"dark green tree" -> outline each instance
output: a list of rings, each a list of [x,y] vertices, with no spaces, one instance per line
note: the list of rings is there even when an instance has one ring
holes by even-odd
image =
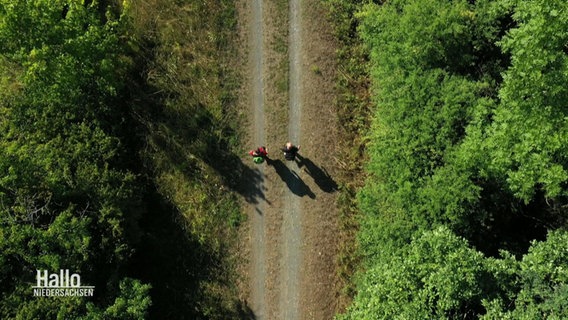
[[[5,68],[1,70],[0,121],[0,247],[3,253],[0,262],[0,318],[76,318],[88,314],[93,310],[104,310],[106,316],[117,318],[140,318],[149,306],[148,287],[135,280],[125,278],[121,271],[132,252],[132,244],[136,239],[135,227],[140,204],[136,176],[130,169],[125,144],[126,113],[124,78],[131,64],[120,36],[124,27],[119,17],[101,7],[99,2],[37,0],[33,1],[0,1],[0,61]],[[84,298],[33,298],[30,284],[35,282],[36,269],[56,272],[60,269],[68,269],[81,274],[84,283],[95,286],[97,295],[92,301]]]
[[[559,319],[565,317],[566,280],[562,272],[566,267],[562,233],[550,233],[548,240],[543,241],[548,231],[566,227],[567,146],[566,100],[568,5],[563,1],[430,1],[400,0],[362,6],[359,34],[368,47],[375,105],[372,127],[369,132],[369,178],[358,196],[363,214],[359,239],[365,260],[357,297],[347,318],[477,318],[484,315],[491,319]],[[425,248],[418,239],[430,238],[441,231],[451,247]],[[437,269],[446,270],[448,284],[436,281]],[[454,234],[467,239],[475,249],[462,239],[456,242]],[[454,281],[453,275],[461,272],[465,278]],[[453,288],[462,288],[463,294],[454,292]]]
[[[501,275],[500,279],[508,279],[502,283],[509,293],[502,298],[498,298],[487,302],[487,313],[481,319],[564,319],[568,317],[568,268],[568,234],[564,231],[556,231],[549,234],[546,241],[534,242],[526,255],[518,262],[497,265],[493,269]],[[512,273],[516,277],[502,277],[503,273]]]

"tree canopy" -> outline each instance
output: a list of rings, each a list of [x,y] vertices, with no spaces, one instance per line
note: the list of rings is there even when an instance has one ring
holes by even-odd
[[[343,317],[347,319],[475,319],[559,319],[566,316],[565,245],[567,214],[567,120],[566,98],[568,5],[563,1],[464,1],[434,1],[400,0],[360,5],[358,34],[367,47],[374,105],[372,125],[368,133],[368,179],[357,197],[363,214],[359,234],[364,270],[358,278],[358,292],[351,307]]]
[[[124,84],[121,80],[132,65],[120,38],[122,24],[120,16],[108,11],[97,2],[39,0],[35,1],[0,1],[0,59],[2,66],[0,112],[0,170],[2,174],[0,181],[0,247],[2,251],[0,285],[3,294],[0,303],[0,318],[79,318],[86,315],[92,319],[97,312],[118,319],[130,314],[131,319],[144,317],[151,302],[148,295],[149,286],[117,272],[131,255],[131,244],[136,235],[127,226],[127,221],[136,217],[136,208],[140,203],[136,174],[125,165],[123,139],[126,132],[122,127],[126,112]],[[36,269],[56,273],[61,269],[69,269],[82,275],[84,284],[94,285],[98,292],[108,292],[108,301],[101,299],[91,301],[83,298],[33,298],[31,291]]]

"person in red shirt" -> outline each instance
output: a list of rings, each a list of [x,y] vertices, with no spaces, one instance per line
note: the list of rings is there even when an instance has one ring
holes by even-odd
[[[254,158],[255,156],[266,157],[268,154],[267,150],[264,146],[260,146],[262,147],[259,147],[255,150],[253,150],[249,151],[249,155],[253,156]]]
[[[262,146],[260,147],[259,147],[255,150],[250,150],[249,153],[253,158],[253,161],[256,163],[261,163],[268,159],[268,153],[266,147]]]

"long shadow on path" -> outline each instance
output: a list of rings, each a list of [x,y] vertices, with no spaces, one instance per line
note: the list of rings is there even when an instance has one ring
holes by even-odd
[[[248,203],[254,204],[258,204],[261,200],[265,200],[269,205],[271,203],[265,198],[265,194],[266,188],[264,185],[264,178],[262,172],[257,168],[251,168],[244,164],[243,162],[237,163],[240,167],[242,179],[242,182],[240,186],[238,186],[237,191],[243,195]]]
[[[298,154],[297,157],[299,167],[305,166],[304,171],[310,175],[314,180],[321,190],[327,193],[334,192],[338,190],[338,185],[327,171],[323,166],[320,168],[309,159]]]
[[[268,165],[274,167],[275,171],[279,176],[286,184],[290,190],[296,195],[302,197],[307,195],[313,200],[316,196],[308,186],[304,182],[298,175],[295,171],[290,169],[280,160],[276,160],[268,159],[267,162]]]

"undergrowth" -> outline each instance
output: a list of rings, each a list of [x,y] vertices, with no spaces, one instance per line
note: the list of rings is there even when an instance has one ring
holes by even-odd
[[[360,260],[356,238],[356,234],[359,228],[358,219],[359,212],[356,197],[357,191],[363,184],[365,174],[363,168],[365,161],[365,150],[366,144],[365,137],[370,121],[370,108],[369,79],[366,68],[368,58],[366,51],[356,33],[357,23],[355,16],[360,1],[354,0],[323,0],[324,4],[328,9],[334,29],[334,35],[339,41],[340,47],[336,54],[338,65],[336,84],[339,94],[335,105],[340,125],[341,152],[336,161],[341,165],[340,188],[340,193],[338,197],[338,206],[340,214],[340,250],[338,256],[338,273],[340,284],[342,288],[339,304],[339,313],[349,305],[355,294],[355,285],[352,280],[355,273],[359,267]]]

